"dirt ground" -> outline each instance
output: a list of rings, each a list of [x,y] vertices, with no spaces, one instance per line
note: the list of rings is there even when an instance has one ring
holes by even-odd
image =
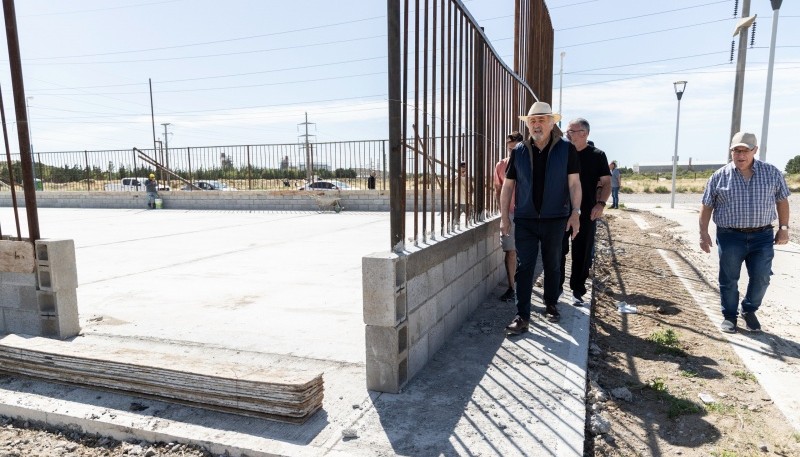
[[[645,233],[629,217],[606,215],[607,225],[598,224],[595,304],[593,311],[589,366],[590,387],[588,408],[601,416],[589,422],[596,436],[587,440],[586,454],[598,456],[703,456],[732,457],[762,455],[800,456],[800,434],[790,427],[772,401],[734,352],[730,344],[695,303],[663,257],[681,258],[674,254],[682,249],[682,241],[673,237],[669,229],[673,223],[648,213],[637,213],[653,227]],[[716,296],[716,290],[691,263],[686,261],[679,274],[686,280],[697,282]],[[637,307],[637,314],[623,314],[617,309],[620,301]]]

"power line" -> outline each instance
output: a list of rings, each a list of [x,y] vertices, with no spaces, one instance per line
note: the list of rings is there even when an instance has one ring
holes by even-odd
[[[86,10],[82,10],[59,12],[55,12],[32,14],[27,14],[23,17],[33,17],[46,16],[63,15],[78,14],[90,12],[95,12],[113,10],[120,9],[135,8],[144,6],[148,6],[161,4],[178,2],[184,0],[162,0],[164,1],[153,2],[140,4],[119,6]]]
[[[729,0],[723,0],[680,8],[679,8],[657,12],[615,19],[593,23],[574,26],[555,30],[555,32],[559,32],[592,26],[624,21],[670,13],[708,6],[723,3],[729,3]]]
[[[99,53],[76,55],[26,58],[26,61],[48,60],[74,58],[92,57],[156,51],[208,45],[255,39],[260,38],[314,30],[374,20],[377,19],[384,19],[383,15],[373,17],[341,22],[277,32],[211,41],[169,46],[134,50],[106,52],[107,53]]]

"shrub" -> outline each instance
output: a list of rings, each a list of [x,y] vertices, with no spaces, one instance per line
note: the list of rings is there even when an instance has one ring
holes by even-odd
[[[649,186],[646,186],[643,188],[643,192],[648,194],[652,193],[652,191]]]
[[[634,192],[634,191],[631,187],[625,186],[624,186],[620,188],[620,193],[627,194],[633,194]]]
[[[660,194],[666,194],[670,193],[670,191],[667,187],[663,186],[659,186],[654,189],[654,191],[655,193]]]

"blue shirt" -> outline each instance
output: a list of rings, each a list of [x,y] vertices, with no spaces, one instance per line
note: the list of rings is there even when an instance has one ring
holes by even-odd
[[[713,221],[718,227],[735,228],[752,228],[770,225],[777,217],[776,202],[786,199],[790,194],[784,178],[779,169],[773,165],[755,159],[753,165],[753,174],[747,182],[732,162],[717,170],[709,179],[702,200],[702,204],[713,208]]]

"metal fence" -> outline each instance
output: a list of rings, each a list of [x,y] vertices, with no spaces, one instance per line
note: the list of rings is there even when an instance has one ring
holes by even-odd
[[[544,0],[517,0],[515,11],[515,71],[506,65],[489,43],[480,26],[460,0],[387,0],[389,119],[389,167],[391,206],[391,250],[404,251],[406,239],[415,244],[447,234],[463,224],[468,226],[498,212],[492,181],[494,165],[506,155],[505,136],[511,131],[524,128],[518,118],[536,98],[534,89],[548,95],[541,100],[549,101],[552,84],[553,30]],[[410,182],[414,205],[409,214],[413,219],[413,234],[406,235],[406,187]],[[463,162],[466,171],[458,171]]]
[[[306,184],[309,174],[314,181],[327,179],[341,181],[355,188],[367,189],[368,178],[374,171],[376,178],[376,189],[387,188],[386,140],[366,140],[322,143],[241,145],[235,146],[211,146],[162,149],[141,149],[142,152],[187,181],[214,180],[240,190],[265,190],[296,189]],[[32,154],[37,188],[42,191],[104,191],[127,177],[145,177],[154,172],[160,183],[176,190],[187,187],[184,182],[142,159],[137,149],[119,150],[52,152],[39,152]],[[7,163],[1,163],[0,168],[0,191],[8,191],[9,176]],[[20,185],[20,155],[11,154],[16,184]],[[311,173],[306,172],[310,165]]]

